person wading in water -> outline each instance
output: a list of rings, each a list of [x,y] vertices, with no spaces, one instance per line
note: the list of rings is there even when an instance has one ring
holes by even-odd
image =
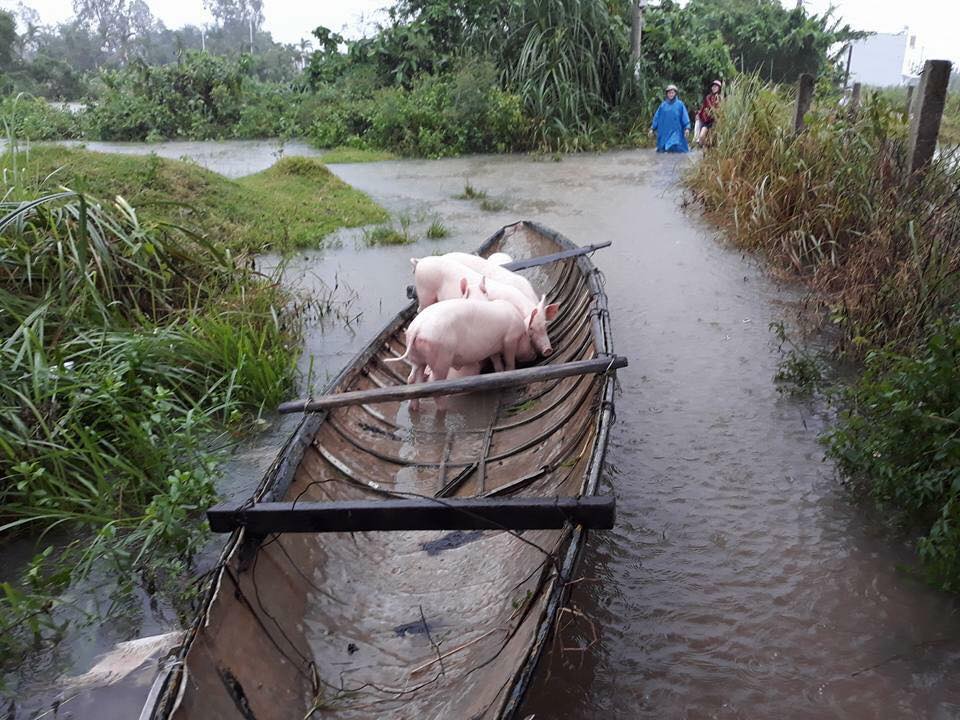
[[[671,84],[666,87],[666,98],[661,104],[654,115],[649,135],[657,134],[657,152],[688,152],[689,149],[685,134],[690,129],[690,119],[687,109],[682,101],[678,98],[676,86]]]
[[[702,105],[697,115],[700,125],[699,135],[694,139],[698,146],[704,146],[708,132],[713,126],[716,119],[714,114],[721,101],[721,96],[722,82],[719,80],[714,80],[711,84],[710,92],[705,97]]]

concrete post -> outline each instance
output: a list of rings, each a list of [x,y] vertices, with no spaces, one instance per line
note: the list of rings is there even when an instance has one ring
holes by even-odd
[[[814,79],[812,75],[807,73],[802,73],[799,77],[797,102],[794,120],[795,133],[799,133],[803,130],[804,124],[804,116],[808,111],[812,102],[814,91]]]
[[[909,120],[909,118],[911,111],[911,106],[914,93],[915,89],[915,85],[908,85],[907,87],[906,102],[904,111]]]
[[[850,101],[850,113],[856,113],[860,106],[861,100],[861,92],[862,88],[860,82],[856,82],[853,86]]]
[[[639,59],[641,52],[642,31],[645,0],[634,0],[633,5],[631,32],[631,59],[635,65]]]
[[[941,119],[945,104],[951,68],[951,62],[944,60],[927,60],[913,101],[908,142],[908,170],[911,175],[929,164],[935,152]]]

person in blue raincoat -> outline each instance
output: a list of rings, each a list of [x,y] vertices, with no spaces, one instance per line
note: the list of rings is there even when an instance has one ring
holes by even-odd
[[[677,96],[677,89],[675,85],[669,85],[666,89],[666,98],[661,104],[654,115],[650,132],[651,136],[656,131],[657,141],[657,152],[689,152],[686,135],[690,127],[690,119],[687,109],[684,104]]]

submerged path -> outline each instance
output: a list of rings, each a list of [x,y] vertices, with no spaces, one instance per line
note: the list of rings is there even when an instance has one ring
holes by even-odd
[[[607,481],[619,504],[616,530],[591,536],[572,603],[524,709],[538,718],[960,718],[960,618],[955,601],[908,578],[895,567],[912,559],[907,547],[879,530],[876,519],[842,490],[816,439],[825,420],[806,404],[779,396],[772,381],[778,359],[768,322],[790,317],[793,297],[737,252],[723,247],[696,212],[681,209],[677,181],[687,159],[640,151],[566,157],[559,163],[506,157],[340,166],[335,173],[394,212],[437,214],[455,233],[433,249],[472,247],[502,224],[523,218],[537,220],[582,244],[611,239],[615,245],[593,257],[606,276],[617,352],[628,356],[632,365],[619,373],[622,388],[608,460]],[[502,212],[482,212],[475,202],[451,200],[466,180],[508,204]],[[345,280],[363,293],[378,293],[385,278],[377,271],[367,284],[342,265]],[[388,263],[399,271],[408,256],[425,252],[419,247],[375,251],[404,262]],[[382,300],[392,314],[396,300]]]
[[[455,249],[472,249],[500,226],[522,218],[539,221],[581,244],[612,239],[614,246],[593,256],[606,277],[617,352],[630,358],[630,367],[618,373],[622,387],[608,458],[605,491],[617,495],[618,521],[615,531],[591,535],[572,599],[552,648],[544,658],[523,714],[543,720],[634,718],[960,718],[960,619],[956,602],[895,570],[912,555],[839,486],[816,438],[825,421],[811,406],[779,396],[772,381],[778,359],[768,322],[790,317],[795,297],[735,251],[724,248],[695,211],[681,208],[676,181],[689,159],[637,151],[564,157],[561,162],[520,157],[479,157],[439,161],[401,161],[332,167],[343,180],[366,192],[420,234],[436,218],[452,232],[448,238],[398,247],[364,248],[358,231],[344,231],[340,249],[298,254],[288,276],[317,286],[350,288],[357,293],[344,312],[361,317],[347,328],[336,319],[306,338],[320,387],[405,303],[403,288],[411,279],[408,257]],[[186,143],[148,147],[174,157],[187,154],[230,176],[260,170],[273,162],[276,148],[268,143]],[[246,498],[296,419],[288,416],[236,456],[224,493]],[[146,677],[138,685],[76,700],[68,708],[75,718],[135,717],[150,684]],[[59,671],[85,672],[94,655],[138,631],[63,646]],[[485,212],[476,201],[452,199],[468,181],[505,207]],[[162,632],[170,619],[145,612],[139,633]],[[114,144],[94,148],[128,153],[143,147]]]

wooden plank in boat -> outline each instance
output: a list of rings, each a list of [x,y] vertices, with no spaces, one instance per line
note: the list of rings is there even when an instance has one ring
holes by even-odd
[[[207,514],[211,530],[215,532],[230,532],[242,526],[255,537],[276,533],[300,533],[435,530],[505,530],[560,529],[569,523],[592,529],[609,529],[613,527],[615,516],[615,499],[611,496],[567,497],[547,498],[501,498],[358,500],[327,502],[271,502],[239,507],[232,503],[223,503],[208,509]]]
[[[576,375],[602,373],[628,366],[628,360],[622,356],[612,355],[583,360],[528,368],[457,379],[331,394],[312,399],[302,399],[281,404],[277,410],[281,413],[312,412],[349,405],[408,400],[418,398],[441,396],[470,392],[497,390]]]

